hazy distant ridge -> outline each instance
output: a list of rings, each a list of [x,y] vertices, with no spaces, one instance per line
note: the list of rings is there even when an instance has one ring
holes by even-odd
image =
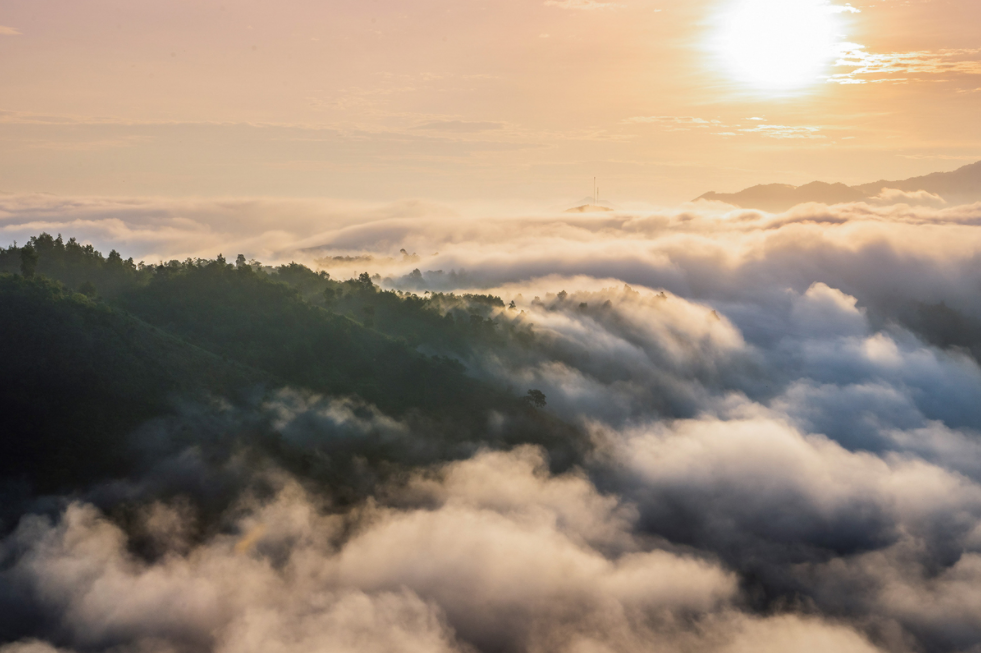
[[[802,203],[813,202],[832,204],[861,201],[877,196],[885,189],[894,189],[909,193],[923,191],[939,196],[951,204],[969,203],[981,201],[981,160],[950,172],[940,172],[901,181],[881,181],[851,187],[841,183],[814,182],[801,186],[778,184],[757,185],[732,194],[709,192],[695,199],[719,201],[745,208],[752,208],[769,211],[783,211]]]

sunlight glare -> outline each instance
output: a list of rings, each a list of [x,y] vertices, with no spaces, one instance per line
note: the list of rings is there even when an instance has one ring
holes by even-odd
[[[826,0],[734,0],[731,9],[722,13],[720,28],[716,38],[715,49],[735,79],[758,88],[778,90],[799,88],[816,82],[822,72],[838,53],[840,38],[839,16],[842,11],[854,11],[849,7],[833,6]]]

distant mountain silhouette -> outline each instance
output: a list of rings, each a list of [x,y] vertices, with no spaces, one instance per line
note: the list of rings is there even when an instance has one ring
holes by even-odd
[[[981,201],[981,160],[951,172],[940,172],[901,181],[890,181],[884,180],[852,187],[841,183],[814,182],[801,186],[778,184],[759,185],[731,194],[708,192],[695,200],[719,201],[745,208],[751,208],[769,211],[783,211],[802,203],[813,202],[832,204],[862,201],[878,196],[886,189],[894,189],[909,193],[923,191],[940,196],[950,204],[961,204]]]
[[[952,204],[970,203],[981,201],[981,161],[961,167],[953,172],[940,172],[901,181],[881,181],[854,187],[856,189],[871,195],[877,195],[884,188],[897,189],[907,192],[926,191],[940,196]]]

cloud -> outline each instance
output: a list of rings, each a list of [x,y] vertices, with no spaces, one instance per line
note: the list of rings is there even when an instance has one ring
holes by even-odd
[[[348,514],[340,513],[289,477],[275,471],[265,480],[276,489],[264,498],[245,495],[226,526],[188,548],[166,550],[149,561],[132,553],[128,534],[89,504],[71,503],[55,522],[43,517],[28,518],[2,545],[12,564],[0,576],[4,586],[31,597],[24,606],[58,632],[58,642],[75,650],[171,651],[184,650],[243,651],[438,651],[508,650],[551,651],[589,649],[691,651],[744,651],[786,646],[799,650],[877,651],[856,629],[812,616],[783,615],[764,618],[741,611],[733,602],[739,592],[733,574],[708,558],[657,546],[634,535],[635,511],[613,496],[600,494],[582,472],[551,476],[538,449],[523,447],[509,453],[480,453],[472,459],[421,471]],[[0,649],[7,653],[52,653],[56,648],[42,641],[25,639]],[[193,517],[157,503],[152,514],[168,513],[170,527]]]
[[[571,419],[587,417],[616,422],[655,411],[675,415],[692,414],[707,398],[706,386],[716,386],[722,377],[753,364],[753,354],[732,324],[709,308],[664,293],[642,292],[626,287],[543,295],[544,299],[535,298],[536,287],[513,283],[507,287],[507,296],[518,296],[521,312],[502,310],[495,316],[520,328],[531,328],[537,338],[521,350],[496,352],[481,364],[482,373],[501,382],[544,390],[554,411]]]
[[[153,566],[142,565],[125,551],[125,535],[102,518],[92,507],[77,504],[69,508],[57,526],[34,525],[34,546],[13,571],[16,583],[37,584],[40,605],[58,615],[57,619],[69,633],[74,646],[99,647],[121,645],[136,648],[154,643],[162,650],[190,650],[206,646],[218,651],[307,650],[328,634],[337,650],[453,650],[451,636],[433,608],[408,592],[366,594],[353,591],[331,591],[328,587],[318,588],[323,578],[300,579],[295,574],[313,570],[303,565],[278,573],[260,556],[235,553],[234,540],[227,537],[199,549],[189,558],[169,558]],[[294,515],[265,511],[266,519],[279,519],[280,535],[299,537],[329,536],[330,523],[318,522],[303,503],[279,504],[282,508],[293,507]],[[311,598],[320,606],[313,611],[300,605]],[[314,540],[299,545],[313,553]],[[289,590],[303,591],[304,600]]]
[[[466,641],[484,650],[503,646],[515,650],[543,646],[551,650],[582,640],[638,643],[651,635],[649,625],[678,612],[704,613],[724,604],[735,592],[734,577],[711,562],[688,555],[641,547],[629,534],[631,512],[622,513],[616,499],[600,496],[583,475],[550,477],[537,450],[520,449],[511,454],[486,454],[435,471],[436,476],[410,478],[409,493],[432,496],[436,506],[398,509],[368,505],[348,519],[324,511],[318,500],[288,478],[271,479],[280,487],[270,500],[249,500],[230,533],[215,535],[183,555],[169,554],[150,564],[127,552],[127,535],[90,505],[72,504],[55,524],[38,517],[26,520],[8,543],[21,552],[3,578],[5,585],[24,588],[76,648],[136,647],[154,642],[168,650],[207,647],[215,651],[310,650],[329,641],[332,650],[467,650]],[[610,544],[610,538],[628,545],[629,551],[610,559],[588,544],[593,539]],[[502,482],[520,489],[502,497],[496,490]]]
[[[0,36],[10,36],[21,35],[21,32],[14,28],[0,25]]]
[[[472,122],[456,120],[450,121],[437,121],[425,123],[414,128],[414,129],[461,133],[469,133],[493,130],[498,130],[504,127],[503,123],[495,122]]]
[[[651,123],[675,125],[708,126],[722,124],[717,120],[708,120],[696,117],[684,116],[636,116],[622,120],[625,123]]]
[[[810,126],[795,126],[760,124],[749,128],[727,125],[716,119],[710,120],[696,117],[676,116],[637,116],[621,120],[625,124],[657,124],[667,131],[688,131],[694,128],[699,129],[711,128],[729,130],[725,132],[716,132],[716,135],[731,136],[743,133],[755,133],[769,138],[790,139],[822,139],[826,137],[818,133],[821,128]],[[763,118],[754,117],[747,120],[761,122]]]
[[[823,135],[819,134],[820,128],[810,126],[794,127],[782,125],[770,125],[760,125],[750,128],[744,128],[737,130],[742,133],[757,133],[769,138],[786,139],[820,139],[827,138]]]
[[[600,0],[545,0],[545,6],[552,6],[564,9],[575,10],[590,10],[614,8],[622,6],[622,4]]]
[[[981,49],[948,49],[937,51],[918,51],[902,53],[870,53],[865,51],[864,47],[856,44],[846,44],[844,51],[836,62],[836,67],[853,68],[850,72],[832,75],[828,81],[843,84],[861,84],[873,82],[908,82],[910,77],[891,77],[895,75],[913,76],[915,78],[925,75],[981,75]]]
[[[13,643],[0,647],[0,652],[5,653],[64,653],[64,649],[58,649],[45,642],[39,640],[30,639]]]
[[[447,207],[420,201],[409,201],[381,206],[340,201],[254,199],[176,200],[141,197],[134,198],[62,197],[39,195],[0,196],[0,237],[8,242],[25,239],[43,230],[54,233],[67,232],[102,249],[125,248],[138,260],[144,258],[149,262],[191,256],[214,256],[220,251],[235,249],[269,262],[276,262],[278,247],[290,248],[307,237],[317,234],[325,223],[337,226],[368,220],[426,215],[431,217],[453,215],[454,211]]]
[[[752,546],[757,538],[771,544],[787,540],[843,551],[877,548],[908,535],[928,539],[955,536],[950,524],[936,524],[936,515],[962,515],[961,537],[968,536],[981,515],[981,489],[976,484],[933,465],[900,456],[882,458],[866,452],[851,452],[823,436],[805,435],[774,417],[763,414],[757,417],[687,420],[634,430],[627,435],[619,457],[639,475],[642,506],[651,528],[683,528],[699,541],[715,541]],[[784,551],[784,555],[807,556],[806,550]]]
[[[885,650],[967,651],[981,642],[981,600],[977,595],[981,524],[981,304],[981,207],[943,206],[927,195],[886,191],[869,202],[802,205],[782,214],[703,206],[584,215],[559,213],[495,215],[428,204],[357,205],[345,203],[4,197],[0,226],[10,238],[50,224],[67,233],[79,226],[125,252],[128,243],[171,253],[266,242],[268,220],[280,220],[276,243],[262,245],[280,260],[353,256],[392,289],[498,293],[506,305],[479,308],[481,320],[496,320],[495,336],[458,351],[428,344],[424,353],[456,356],[476,376],[519,394],[540,388],[548,405],[534,414],[559,416],[590,437],[560,468],[505,415],[487,414],[485,431],[452,432],[410,414],[395,418],[356,399],[320,397],[298,389],[282,389],[245,408],[198,407],[142,426],[134,436],[149,462],[137,472],[33,511],[0,546],[1,641],[78,650],[311,650],[327,641],[338,650],[532,651]],[[250,450],[267,435],[296,455],[263,458]],[[457,303],[434,301],[433,311],[450,312]]]
[[[864,451],[851,452],[822,436],[803,434],[776,414],[743,404],[728,415],[640,427],[624,434],[599,434],[615,464],[635,471],[638,480],[623,493],[639,503],[642,523],[651,533],[716,551],[725,561],[763,580],[764,586],[807,595],[821,613],[847,613],[861,621],[899,624],[932,650],[962,650],[974,644],[981,633],[974,592],[968,589],[976,578],[975,540],[981,514],[981,486],[959,474],[903,453],[880,456]],[[905,650],[904,643],[895,640],[888,649]],[[936,573],[927,570],[939,562]]]
[[[904,203],[915,205],[935,206],[938,207],[948,204],[943,198],[938,195],[924,191],[908,192],[895,189],[883,188],[881,192],[870,201],[885,205]]]

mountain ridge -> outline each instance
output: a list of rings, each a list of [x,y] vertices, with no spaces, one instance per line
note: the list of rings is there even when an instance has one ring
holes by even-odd
[[[898,181],[883,180],[854,186],[817,181],[800,186],[785,184],[761,184],[733,193],[719,193],[711,191],[700,196],[694,200],[719,201],[745,208],[777,212],[787,210],[799,204],[811,202],[830,204],[865,201],[877,197],[885,190],[897,190],[906,193],[926,192],[939,197],[949,204],[971,203],[981,201],[981,160],[949,172],[938,172]]]

